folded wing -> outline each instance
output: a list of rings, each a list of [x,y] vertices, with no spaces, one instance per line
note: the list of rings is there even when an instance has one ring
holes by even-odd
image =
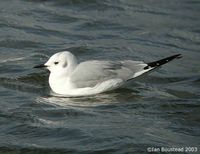
[[[133,61],[129,60],[116,62],[110,61],[97,61],[93,60],[95,61],[88,61],[80,63],[76,68],[70,77],[72,82],[79,88],[86,87],[92,87],[98,84],[99,83],[101,83],[110,79],[122,79],[122,81],[126,81],[134,77],[136,73],[137,73],[144,70],[144,66],[145,67],[148,65],[141,61]]]

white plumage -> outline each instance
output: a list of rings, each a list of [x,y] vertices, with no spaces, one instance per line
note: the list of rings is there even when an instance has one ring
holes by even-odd
[[[122,86],[131,80],[170,61],[175,58],[179,58],[181,55],[177,55],[166,58],[159,61],[154,62],[146,64],[142,61],[134,61],[130,60],[118,61],[98,61],[96,60],[86,61],[78,64],[76,59],[74,55],[67,51],[57,53],[50,57],[50,59],[43,65],[36,66],[35,68],[46,67],[50,71],[49,82],[52,91],[58,94],[72,97],[73,96],[82,96],[91,95],[108,91],[118,88]]]

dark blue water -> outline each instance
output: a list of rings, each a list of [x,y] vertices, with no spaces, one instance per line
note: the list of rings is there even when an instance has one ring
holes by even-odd
[[[148,153],[148,148],[172,147],[196,147],[199,151],[193,153],[200,153],[200,70],[200,0],[175,0],[171,1],[161,0],[84,0],[8,0],[0,2],[0,97],[0,154],[17,154],[21,153],[36,154],[48,153],[52,154],[75,153],[134,153],[139,154]],[[94,59],[101,59],[118,60],[129,59],[142,60],[149,62],[175,54],[181,53],[184,57],[166,65],[157,71],[138,81],[128,89],[122,89],[111,92],[89,97],[71,98],[62,98],[51,96],[48,84],[48,71],[32,69],[34,65],[44,62],[53,54],[64,50],[69,50],[78,57],[79,61]]]

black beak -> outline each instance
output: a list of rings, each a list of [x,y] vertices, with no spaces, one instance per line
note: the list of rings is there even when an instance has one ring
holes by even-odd
[[[35,66],[32,68],[43,68],[48,67],[46,65],[42,64],[40,65]]]

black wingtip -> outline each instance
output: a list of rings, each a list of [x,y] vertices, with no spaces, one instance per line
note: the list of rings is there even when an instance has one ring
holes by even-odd
[[[177,54],[172,56],[171,56],[160,60],[148,63],[146,64],[149,66],[144,67],[144,69],[155,68],[156,68],[169,62],[173,60],[173,59],[177,59],[182,58],[182,55],[181,54]]]
[[[184,57],[180,54],[175,55],[178,56],[176,58],[178,59]]]

